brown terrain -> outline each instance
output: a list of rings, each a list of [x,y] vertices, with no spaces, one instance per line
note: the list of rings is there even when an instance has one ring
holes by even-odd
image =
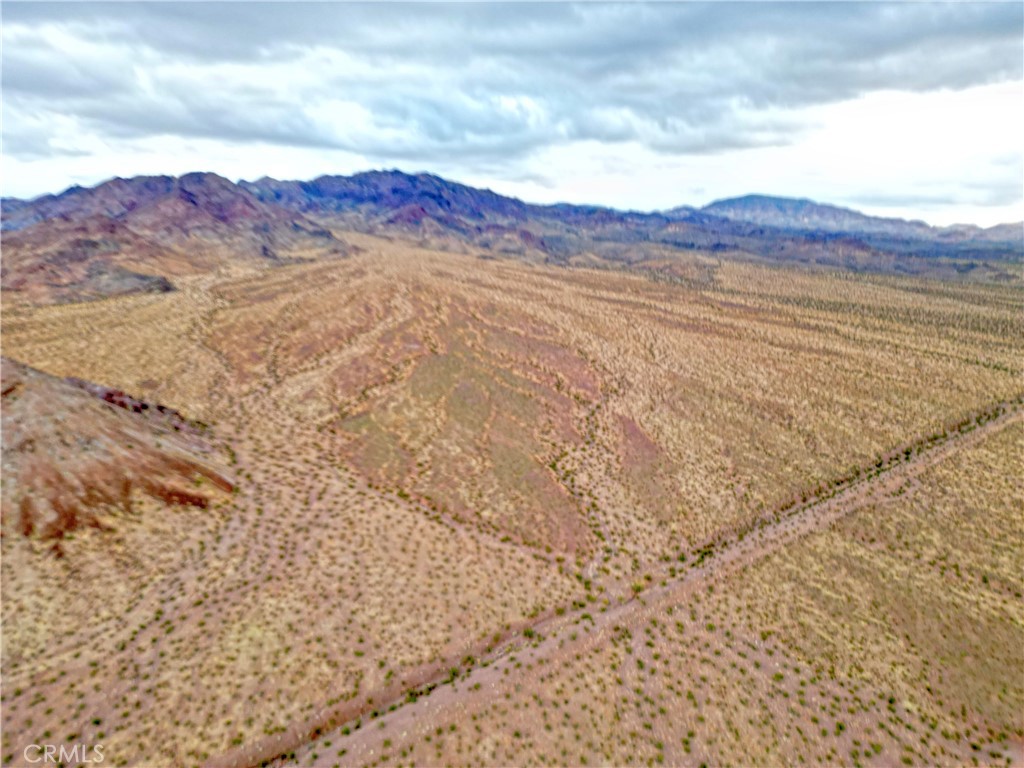
[[[94,189],[73,188],[59,196],[48,196],[5,212],[2,281],[9,302],[27,298],[34,304],[88,300],[137,291],[162,292],[174,289],[170,278],[224,269],[234,263],[271,262],[344,254],[345,247],[326,230],[300,215],[266,205],[220,176],[194,173],[179,177],[142,177],[112,180]]]
[[[206,483],[221,491],[232,492],[234,484],[208,460],[213,448],[200,437],[201,432],[172,410],[140,401],[115,390],[72,379],[63,381],[5,358],[0,358],[0,394],[3,403],[4,523],[25,536],[55,542],[51,550],[60,556],[64,551],[59,542],[84,527],[106,528],[99,511],[116,509],[124,515],[132,515],[138,494],[168,503],[205,508],[211,503],[210,495],[201,490]]]
[[[28,743],[99,743],[113,765],[672,764],[1014,764],[1024,742],[1024,409],[1024,295],[1017,280],[952,280],[802,268],[724,251],[655,244],[620,260],[588,246],[564,261],[540,238],[522,253],[484,248],[478,231],[433,236],[350,209],[298,211],[244,189],[241,200],[181,220],[183,179],[159,183],[152,215],[96,194],[85,227],[109,220],[119,247],[87,258],[166,279],[169,289],[91,290],[55,243],[79,215],[52,200],[15,209],[17,227],[4,232],[2,620],[2,763],[21,766]],[[58,277],[35,278],[14,268],[52,258]],[[501,225],[530,233],[534,219],[510,206]],[[153,259],[141,259],[134,236],[153,246]]]

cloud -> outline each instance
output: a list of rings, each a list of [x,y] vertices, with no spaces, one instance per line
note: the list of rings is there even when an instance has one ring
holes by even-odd
[[[918,93],[965,89],[1024,78],[1021,34],[1024,10],[1020,3],[832,3],[482,4],[217,3],[6,3],[3,28],[4,154],[25,160],[56,144],[46,134],[47,115],[70,120],[93,141],[113,147],[161,136],[352,153],[378,165],[456,168],[464,174],[496,173],[510,180],[525,175],[524,162],[556,148],[591,142],[623,147],[636,145],[666,157],[714,155],[748,149],[799,144],[816,127],[806,121],[807,111],[885,90]]]
[[[639,141],[666,153],[713,152],[792,140],[795,127],[771,111],[845,99],[875,88],[921,90],[972,85],[1021,76],[1021,5],[754,4],[590,5],[430,4],[390,5],[238,3],[48,4],[12,4],[5,8],[4,88],[20,105],[45,103],[60,113],[80,117],[102,135],[120,138],[164,133],[349,149],[385,159],[465,151],[474,156],[522,154],[554,142],[573,140]],[[321,119],[337,102],[360,105],[372,120],[357,130]],[[22,145],[14,139],[6,150],[18,154]],[[508,104],[530,104],[529,110],[507,108]]]

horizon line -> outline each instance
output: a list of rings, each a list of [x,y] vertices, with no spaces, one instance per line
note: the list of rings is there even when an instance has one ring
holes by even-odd
[[[714,199],[702,205],[684,203],[660,209],[623,208],[597,203],[576,203],[565,201],[546,203],[532,202],[517,196],[498,192],[489,187],[480,187],[426,170],[410,172],[396,167],[372,167],[350,173],[325,173],[306,179],[294,178],[282,179],[265,174],[254,179],[239,178],[233,179],[216,172],[199,170],[178,174],[136,174],[132,176],[113,175],[90,186],[74,183],[56,192],[45,192],[32,197],[20,197],[12,195],[0,195],[0,201],[15,200],[20,202],[31,203],[49,197],[58,197],[76,189],[88,190],[97,188],[114,181],[128,181],[140,178],[160,178],[181,179],[187,176],[210,175],[223,179],[236,186],[246,183],[255,184],[263,180],[291,183],[309,183],[324,178],[349,178],[376,173],[394,173],[409,177],[426,176],[479,191],[486,192],[530,206],[541,208],[552,208],[562,206],[599,209],[629,214],[656,215],[687,208],[696,211],[703,211],[715,204],[755,197],[786,201],[809,203],[813,205],[835,209],[872,219],[923,225],[938,230],[973,227],[983,231],[1005,226],[1024,225],[1024,220],[1006,221],[987,226],[983,226],[972,222],[957,222],[945,225],[933,224],[922,218],[909,219],[900,217],[870,214],[859,209],[807,197],[796,197],[760,192],[751,192]]]

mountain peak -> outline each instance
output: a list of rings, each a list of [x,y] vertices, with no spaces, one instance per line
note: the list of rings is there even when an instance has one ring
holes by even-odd
[[[807,230],[821,230],[838,233],[857,233],[890,234],[915,237],[929,235],[933,228],[921,221],[911,221],[895,218],[874,217],[848,208],[818,202],[805,198],[780,197],[763,194],[751,194],[715,201],[701,209],[703,212],[735,221],[784,229]]]

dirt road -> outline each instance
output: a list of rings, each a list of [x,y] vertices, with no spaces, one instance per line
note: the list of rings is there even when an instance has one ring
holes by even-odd
[[[797,506],[763,520],[749,532],[703,546],[680,573],[652,573],[651,583],[657,585],[601,608],[600,603],[559,616],[549,615],[507,631],[496,646],[467,648],[460,657],[423,667],[364,698],[330,706],[283,732],[216,757],[206,764],[211,768],[259,765],[294,753],[301,765],[315,764],[308,744],[331,730],[350,724],[350,735],[331,734],[334,745],[346,748],[346,764],[359,764],[380,757],[383,742],[416,731],[429,732],[433,723],[451,717],[467,704],[500,698],[518,682],[522,669],[569,655],[586,654],[588,650],[606,641],[613,628],[641,626],[715,579],[751,564],[869,504],[879,502],[913,486],[919,474],[954,453],[975,444],[1013,422],[1024,419],[1024,403],[1020,399],[998,403],[939,433],[890,453],[882,461]],[[353,727],[356,720],[374,717],[374,728]],[[474,657],[471,667],[463,664],[464,657]],[[337,759],[324,756],[320,759],[332,765]]]

